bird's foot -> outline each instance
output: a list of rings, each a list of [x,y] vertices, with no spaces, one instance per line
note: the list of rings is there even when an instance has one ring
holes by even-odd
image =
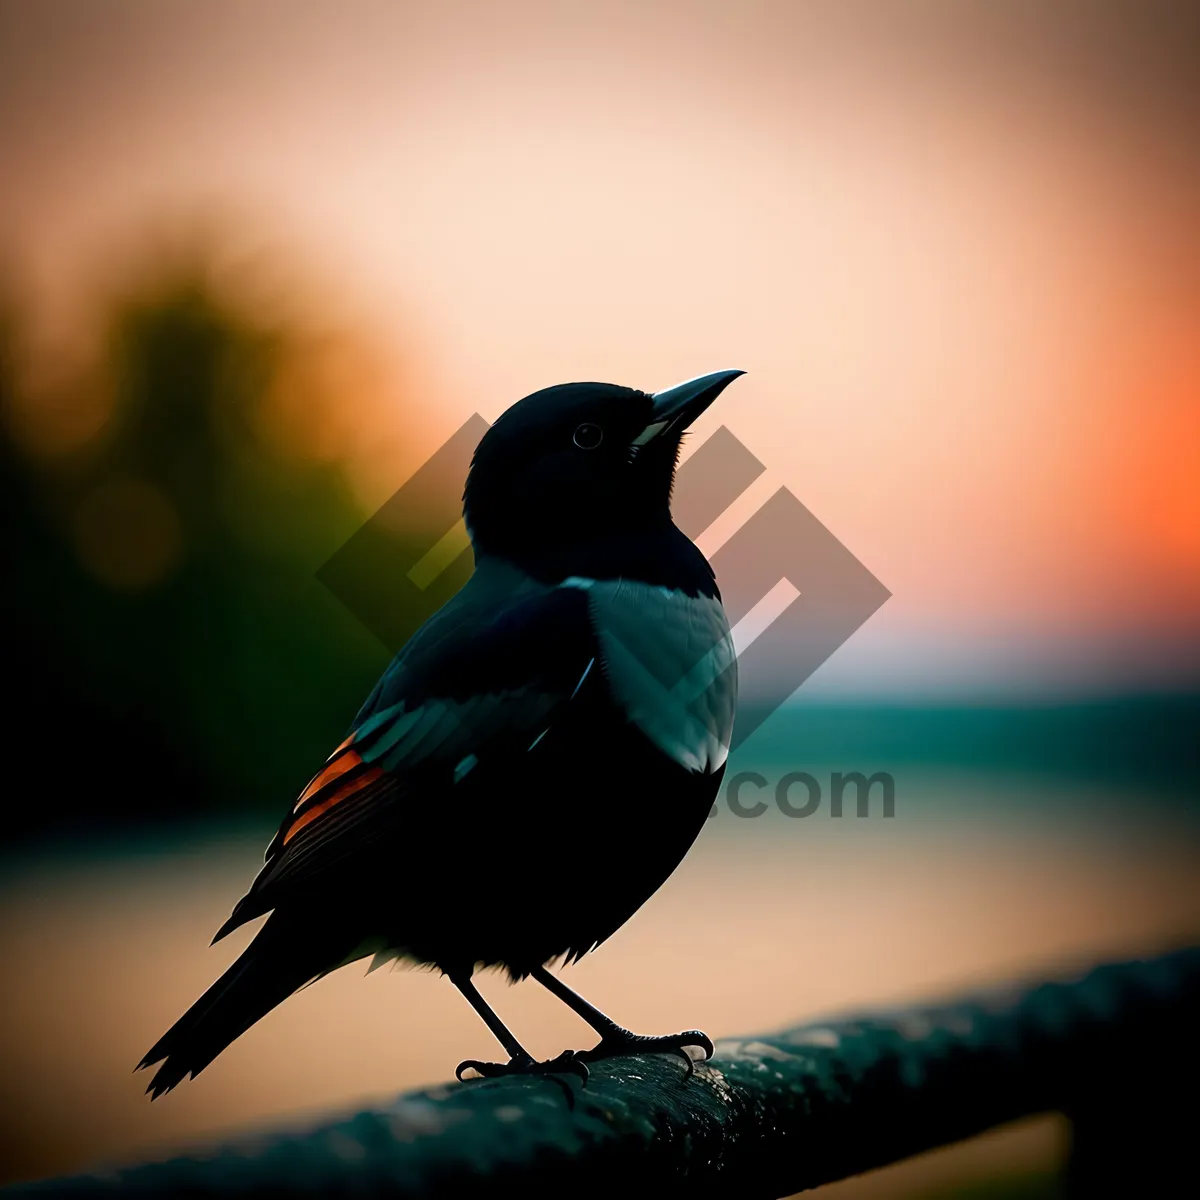
[[[590,1062],[609,1057],[647,1053],[670,1053],[680,1056],[687,1065],[687,1078],[694,1072],[694,1061],[686,1047],[697,1047],[703,1051],[703,1062],[712,1057],[715,1049],[711,1040],[703,1031],[692,1030],[677,1034],[658,1036],[638,1035],[622,1028],[617,1027],[602,1038],[601,1042],[590,1050],[579,1052],[577,1058]]]
[[[524,1074],[573,1074],[579,1077],[582,1084],[586,1085],[589,1075],[588,1068],[578,1053],[569,1049],[554,1059],[540,1062],[527,1055],[517,1056],[504,1063],[492,1063],[475,1060],[465,1060],[456,1067],[456,1077],[463,1082],[465,1071],[472,1070],[485,1079]]]

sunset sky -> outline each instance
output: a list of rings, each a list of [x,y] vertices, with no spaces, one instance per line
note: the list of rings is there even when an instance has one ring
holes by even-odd
[[[17,562],[6,629],[22,700],[10,786],[45,845],[13,841],[0,874],[0,1182],[170,1149],[203,1135],[320,1111],[445,1078],[462,1056],[493,1053],[486,1028],[434,973],[339,971],[257,1024],[199,1079],[151,1107],[132,1064],[246,943],[208,941],[259,866],[276,819],[334,744],[388,655],[318,581],[317,570],[475,412],[490,421],[527,392],[574,379],[655,389],[721,368],[746,370],[704,417],[684,454],[724,424],[767,469],[698,542],[710,555],[782,486],[788,488],[892,594],[798,691],[796,701],[849,703],[782,714],[740,757],[763,772],[884,772],[897,787],[896,819],[738,819],[724,808],[663,891],[569,981],[639,1030],[702,1026],[723,1037],[1196,940],[1200,919],[1194,730],[1200,659],[1200,6],[1153,0],[794,1],[0,0],[0,445]],[[582,1036],[558,1002],[486,977],[484,989],[540,1055]],[[1056,1166],[1067,1151],[1061,1120],[1020,1150],[1001,1140],[966,1175]],[[890,1172],[827,1196],[928,1197],[931,1175],[904,1188]],[[243,442],[213,429],[252,407]],[[177,468],[203,440],[201,486]],[[1136,693],[1171,692],[1179,704],[1137,703]],[[195,263],[211,287],[192,308]],[[106,379],[116,344],[128,377]],[[603,877],[581,846],[584,881]]]
[[[1187,29],[1154,22],[1143,5],[1060,6],[1034,21],[1035,6],[889,5],[438,3],[0,3],[0,17],[0,259],[10,291],[36,314],[29,333],[49,361],[140,258],[184,228],[214,229],[231,273],[371,345],[377,368],[351,374],[340,446],[369,512],[474,411],[491,419],[522,394],[567,379],[599,378],[651,389],[724,366],[748,371],[700,428],[726,424],[769,468],[744,509],[787,485],[894,594],[813,679],[806,692],[1061,690],[1194,684],[1200,673],[1200,261],[1195,233],[1200,193]],[[39,414],[10,414],[39,454]]]

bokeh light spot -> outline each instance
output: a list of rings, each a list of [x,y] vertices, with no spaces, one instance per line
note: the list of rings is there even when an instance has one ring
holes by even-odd
[[[109,425],[114,409],[112,391],[96,379],[85,380],[62,368],[62,355],[48,354],[42,356],[14,389],[9,401],[8,424],[15,440],[28,455],[40,459],[56,459],[75,453],[96,441]]]
[[[182,556],[183,538],[179,518],[170,500],[160,489],[142,481],[120,480],[99,485],[84,497],[76,513],[75,532],[77,549],[84,564],[101,582],[117,590],[141,590],[165,580]]]

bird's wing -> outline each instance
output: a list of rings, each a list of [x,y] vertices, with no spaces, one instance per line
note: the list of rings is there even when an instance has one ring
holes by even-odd
[[[282,897],[309,894],[316,880],[392,835],[415,829],[414,810],[451,796],[455,784],[492,755],[527,750],[559,718],[589,675],[596,653],[585,597],[573,588],[526,588],[513,595],[489,596],[485,587],[467,587],[427,623],[390,667],[359,714],[350,733],[300,795],[269,846],[263,869],[214,940],[276,906]]]

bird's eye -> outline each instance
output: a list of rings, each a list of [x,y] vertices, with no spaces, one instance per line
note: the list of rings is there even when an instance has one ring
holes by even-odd
[[[573,436],[574,444],[581,449],[590,450],[598,447],[603,439],[603,431],[597,424],[586,422],[577,427]]]

